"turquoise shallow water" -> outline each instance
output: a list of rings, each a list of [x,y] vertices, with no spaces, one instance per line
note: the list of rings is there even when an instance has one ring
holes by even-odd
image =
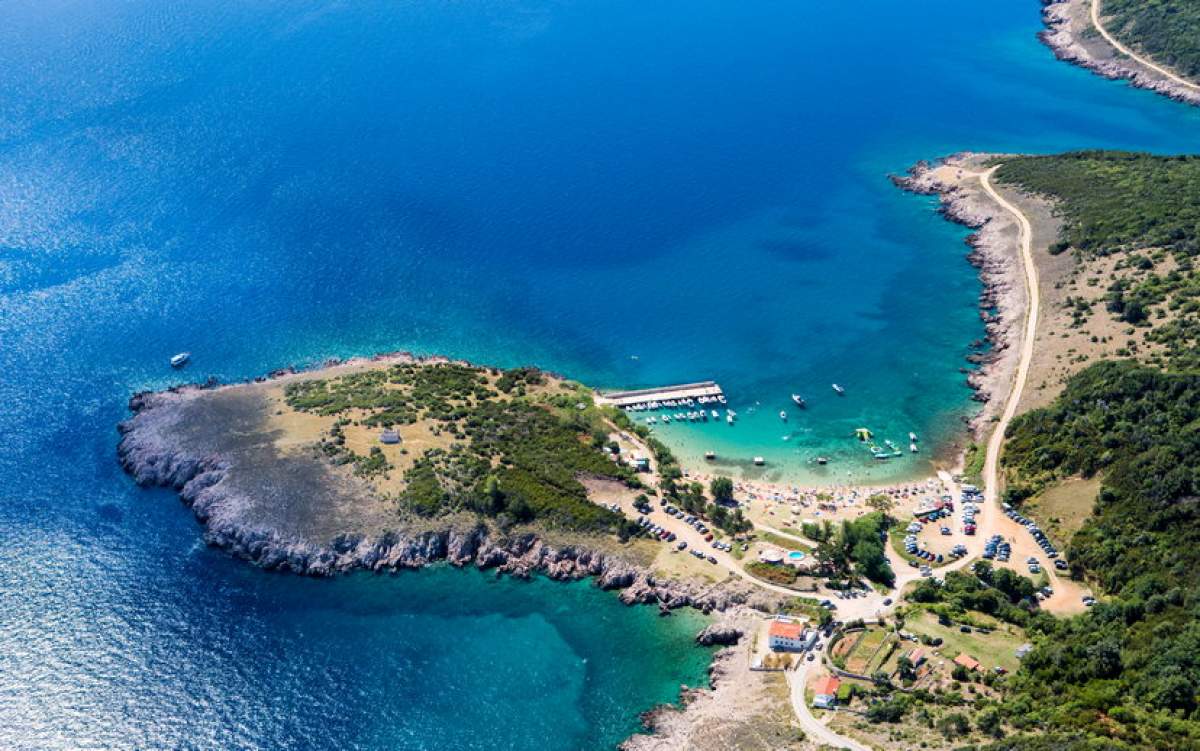
[[[1194,151],[1198,112],[1056,62],[1036,41],[1039,5],[1006,1],[842,4],[529,0],[525,2],[150,1],[16,0],[0,7],[0,464],[0,747],[607,748],[636,726],[636,713],[702,677],[703,653],[689,646],[691,624],[660,620],[589,587],[497,582],[462,572],[315,582],[265,575],[200,546],[197,524],[167,493],[137,491],[114,466],[114,428],[132,391],[171,384],[165,358],[183,348],[196,353],[189,377],[247,378],[282,365],[406,348],[504,365],[535,363],[603,387],[626,387],[702,378],[721,381],[743,421],[667,433],[678,445],[744,459],[758,453],[796,474],[814,452],[836,456],[830,473],[875,471],[875,480],[924,471],[919,459],[871,468],[848,436],[861,423],[897,439],[914,429],[930,448],[955,436],[971,407],[960,366],[981,329],[975,309],[979,282],[964,260],[963,231],[939,219],[930,200],[897,192],[885,178],[917,160],[961,149],[1045,151],[1085,146]],[[785,432],[775,415],[795,390],[812,404]],[[533,680],[538,692],[498,689],[492,671]]]

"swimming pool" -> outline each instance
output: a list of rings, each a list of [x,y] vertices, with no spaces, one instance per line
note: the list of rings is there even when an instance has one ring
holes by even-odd
[[[805,558],[805,553],[800,551],[790,551],[787,555],[789,560],[797,561],[801,560]]]

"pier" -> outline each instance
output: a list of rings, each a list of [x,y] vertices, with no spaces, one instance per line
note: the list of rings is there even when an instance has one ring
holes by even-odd
[[[597,395],[596,404],[613,406],[624,409],[647,405],[651,403],[684,402],[689,399],[696,400],[702,399],[706,402],[710,400],[725,401],[721,387],[713,381],[701,382],[627,391],[611,392]]]

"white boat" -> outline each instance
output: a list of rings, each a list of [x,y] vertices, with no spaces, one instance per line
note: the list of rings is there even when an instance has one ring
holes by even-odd
[[[765,459],[761,456],[757,456],[752,460],[756,466],[763,466],[765,463]]]
[[[845,389],[838,384],[833,382],[832,389],[839,395],[845,395]]]
[[[711,415],[713,419],[719,419],[719,414],[717,410],[711,410]]]
[[[661,419],[663,423],[668,424],[671,422],[671,417],[668,415],[663,415]]]
[[[722,404],[726,404],[726,400],[725,395],[721,394],[717,396],[718,401]]]
[[[918,453],[918,448],[916,442],[912,442],[911,444],[910,442],[910,452],[914,453]]]
[[[731,414],[727,414],[726,417],[726,422],[731,425],[734,424],[734,416]]]
[[[915,443],[916,443],[918,439],[916,434],[914,433],[916,432],[911,432],[907,435],[909,435],[910,442]]]
[[[181,352],[171,357],[169,362],[172,368],[180,368],[187,364],[190,359],[190,352]]]
[[[786,422],[788,419],[786,411],[782,410],[779,412],[779,416],[782,421]]]
[[[792,393],[791,396],[792,401],[796,404],[796,406],[802,409],[806,408],[806,402],[800,395]]]

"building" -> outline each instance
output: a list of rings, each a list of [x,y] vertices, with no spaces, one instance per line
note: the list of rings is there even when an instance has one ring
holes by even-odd
[[[397,444],[401,442],[401,438],[398,432],[392,429],[386,429],[380,434],[379,439],[380,442],[386,444]]]
[[[980,663],[976,660],[968,655],[964,652],[954,658],[954,663],[964,668],[969,671],[977,671],[980,667]]]
[[[1019,659],[1023,659],[1033,648],[1032,644],[1028,643],[1023,644],[1015,650],[1015,656]]]
[[[829,676],[818,683],[815,689],[813,704],[814,707],[823,708],[827,709],[836,706],[838,690],[840,686],[840,680],[835,676]]]
[[[644,456],[636,456],[633,461],[635,470],[639,472],[649,472],[651,468],[649,459]]]
[[[768,633],[770,649],[777,651],[804,651],[806,643],[803,624],[780,621],[773,621],[770,625]]]
[[[924,652],[921,648],[915,648],[908,652],[906,656],[914,668],[920,666],[926,659]]]

